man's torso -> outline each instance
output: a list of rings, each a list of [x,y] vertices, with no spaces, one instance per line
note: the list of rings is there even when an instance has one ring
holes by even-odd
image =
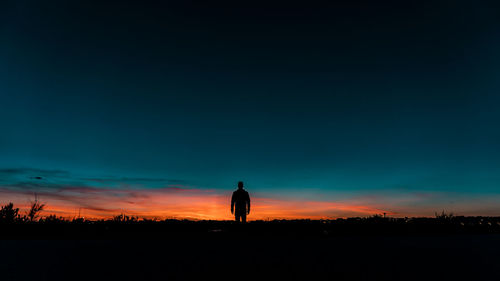
[[[240,211],[241,210],[245,211],[246,210],[246,206],[249,196],[247,191],[243,190],[237,190],[233,192],[233,196],[236,210]]]

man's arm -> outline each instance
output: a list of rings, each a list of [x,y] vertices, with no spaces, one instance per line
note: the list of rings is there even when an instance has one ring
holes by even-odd
[[[235,196],[234,192],[233,192],[231,200],[231,214],[234,214],[234,208],[235,200]]]
[[[247,201],[246,199],[247,203],[247,214],[251,213],[250,212],[250,197],[248,191],[246,195],[247,195]]]

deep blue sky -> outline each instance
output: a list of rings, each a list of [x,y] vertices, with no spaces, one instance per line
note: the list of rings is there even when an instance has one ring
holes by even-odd
[[[198,187],[231,190],[238,180],[244,180],[251,191],[271,197],[285,195],[297,199],[334,200],[355,196],[409,196],[413,194],[444,193],[436,202],[421,201],[417,203],[439,210],[443,206],[458,212],[497,214],[500,194],[500,52],[500,6],[493,1],[340,1],[305,3],[288,2],[272,5],[261,2],[111,1],[4,1],[0,8],[0,169],[62,170],[80,178],[106,177],[168,179]],[[494,201],[479,211],[466,204],[480,205],[486,199]],[[447,198],[463,198],[456,206]],[[17,184],[3,177],[4,186]],[[154,184],[142,182],[143,188],[155,188]]]

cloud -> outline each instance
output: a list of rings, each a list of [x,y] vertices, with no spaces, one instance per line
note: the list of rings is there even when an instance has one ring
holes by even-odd
[[[119,177],[115,176],[95,177],[82,177],[63,170],[37,169],[35,168],[5,168],[0,170],[0,185],[4,186],[8,186],[12,188],[27,189],[38,189],[49,188],[56,189],[62,186],[104,186],[102,187],[145,186],[151,188],[162,188],[165,186],[188,186],[188,181],[177,179],[143,177]]]
[[[178,179],[156,178],[136,177],[138,178],[130,177],[104,177],[100,178],[81,178],[81,180],[88,181],[88,182],[107,183],[158,183],[179,184],[186,184],[187,182],[188,181]]]
[[[80,186],[62,186],[54,188],[37,192],[39,199],[47,204],[47,213],[53,213],[70,217],[75,216],[77,210],[87,217],[96,218],[107,218],[122,213],[144,217],[171,218],[218,219],[232,219],[229,209],[231,191],[224,191],[176,186],[168,186],[161,188],[111,188]],[[278,199],[259,196],[252,197],[252,210],[251,219],[296,218],[328,218],[352,216],[363,216],[386,212],[391,215],[392,212],[373,206],[364,205],[360,203],[321,201],[294,199]],[[32,190],[9,189],[5,187],[0,187],[2,198],[16,199],[21,203],[32,195]]]
[[[215,189],[197,188],[188,185],[184,182],[162,178],[95,177],[96,181],[91,181],[86,178],[76,177],[66,171],[30,169],[1,169],[0,203],[5,204],[11,201],[25,210],[36,193],[39,199],[47,205],[46,214],[51,213],[68,217],[72,217],[80,213],[87,218],[107,218],[122,213],[144,217],[171,218],[219,219],[232,219],[229,206],[231,191]],[[394,190],[374,191],[364,194],[343,193],[338,196],[331,194],[318,199],[302,198],[299,194],[283,197],[271,192],[252,194],[252,212],[249,219],[300,218],[310,218],[315,219],[360,216],[366,216],[384,213],[395,216],[432,216],[434,212],[444,210],[464,215],[495,215],[500,213],[500,198],[493,196],[484,197],[478,196],[471,198],[459,193],[426,190],[418,192],[411,190]]]
[[[52,176],[57,176],[57,177],[70,175],[67,171],[59,170],[42,169],[30,168],[2,168],[4,169],[0,169],[0,176],[10,176],[27,175],[47,177]]]

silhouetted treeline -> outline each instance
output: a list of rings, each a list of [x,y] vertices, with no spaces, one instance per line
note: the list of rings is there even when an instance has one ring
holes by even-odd
[[[393,218],[376,215],[368,217],[343,218],[328,220],[312,220],[308,219],[292,220],[262,220],[252,221],[244,225],[231,221],[199,220],[200,221],[171,219],[162,220],[142,218],[121,214],[107,220],[87,220],[83,218],[67,219],[53,215],[32,219],[38,216],[38,211],[34,213],[30,211],[31,216],[19,214],[19,209],[14,208],[13,204],[7,204],[0,209],[0,237],[5,238],[121,238],[159,238],[171,235],[198,235],[220,237],[235,235],[268,236],[308,236],[327,237],[341,235],[378,235],[395,234],[399,235],[426,234],[475,234],[500,233],[500,217],[474,217],[456,216],[444,213],[438,214],[431,218],[426,217],[410,218]],[[39,205],[34,206],[41,210]]]

